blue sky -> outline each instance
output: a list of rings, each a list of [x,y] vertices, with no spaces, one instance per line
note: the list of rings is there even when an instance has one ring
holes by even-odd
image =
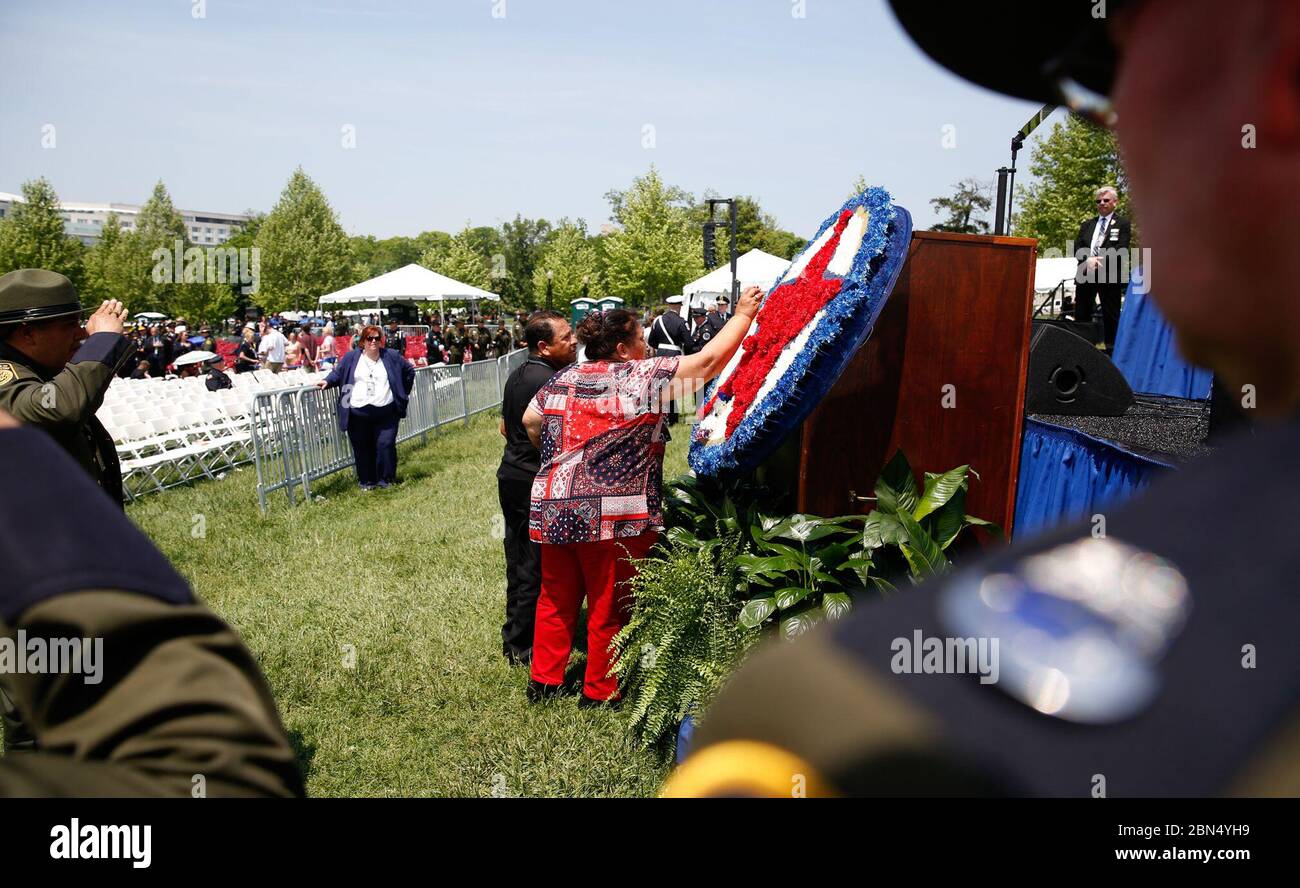
[[[667,181],[695,193],[752,194],[785,227],[808,237],[841,201],[858,173],[890,190],[924,228],[936,219],[928,202],[966,175],[987,178],[1009,159],[1009,138],[1037,108],[968,85],[935,66],[902,34],[882,0],[803,0],[804,18],[793,0],[207,0],[204,18],[194,18],[192,0],[6,3],[0,6],[4,75],[0,82],[0,190],[17,191],[22,181],[44,174],[66,200],[141,203],[161,177],[179,207],[233,212],[270,209],[294,167],[300,164],[326,192],[347,231],[385,236],[499,223],[515,216],[586,218],[595,229],[609,217],[604,195],[656,164]],[[56,148],[42,148],[42,126],[55,125]],[[342,148],[344,125],[355,126],[355,149]],[[943,147],[944,127],[951,125],[957,145]],[[653,127],[653,148],[643,147],[647,125]]]

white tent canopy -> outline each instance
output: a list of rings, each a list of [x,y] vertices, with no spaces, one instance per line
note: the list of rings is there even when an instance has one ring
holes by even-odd
[[[757,249],[752,249],[737,258],[736,276],[742,290],[751,285],[758,286],[766,291],[776,283],[790,265],[790,261]],[[729,262],[683,287],[683,309],[705,302],[712,302],[718,294],[730,295],[732,288],[732,276]]]
[[[1036,293],[1045,294],[1054,289],[1064,280],[1067,292],[1073,292],[1078,262],[1074,257],[1065,257],[1063,258],[1040,258],[1036,260],[1034,288]]]
[[[500,295],[455,280],[414,263],[403,267],[321,297],[319,304],[362,304],[378,306],[386,302],[431,301],[462,300],[466,301],[481,300],[500,301]]]

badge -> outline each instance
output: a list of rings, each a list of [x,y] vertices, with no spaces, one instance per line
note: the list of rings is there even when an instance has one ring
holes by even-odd
[[[16,374],[12,364],[7,362],[0,362],[0,386],[5,385],[12,381],[16,378]]]
[[[999,639],[998,686],[1012,697],[1046,715],[1083,723],[1109,723],[1129,717],[1149,704],[1158,689],[1157,661],[1184,624],[1190,603],[1186,578],[1165,559],[1110,538],[1087,538],[1027,557],[1000,572],[971,575],[952,584],[939,602],[940,614],[949,631],[959,637]]]

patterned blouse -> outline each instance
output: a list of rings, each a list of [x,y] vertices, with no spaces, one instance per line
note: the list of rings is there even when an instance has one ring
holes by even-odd
[[[589,542],[636,536],[663,527],[661,504],[662,461],[667,440],[667,400],[660,404],[660,392],[675,375],[680,357],[661,357],[629,362],[595,361],[574,365],[556,374],[538,393],[527,409],[543,414],[539,471],[533,482],[529,537],[536,542],[558,544]]]

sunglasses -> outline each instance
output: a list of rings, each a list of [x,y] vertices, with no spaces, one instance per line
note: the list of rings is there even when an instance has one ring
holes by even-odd
[[[365,337],[365,341],[369,342],[374,341],[379,341],[383,338],[379,336],[369,336]]]

